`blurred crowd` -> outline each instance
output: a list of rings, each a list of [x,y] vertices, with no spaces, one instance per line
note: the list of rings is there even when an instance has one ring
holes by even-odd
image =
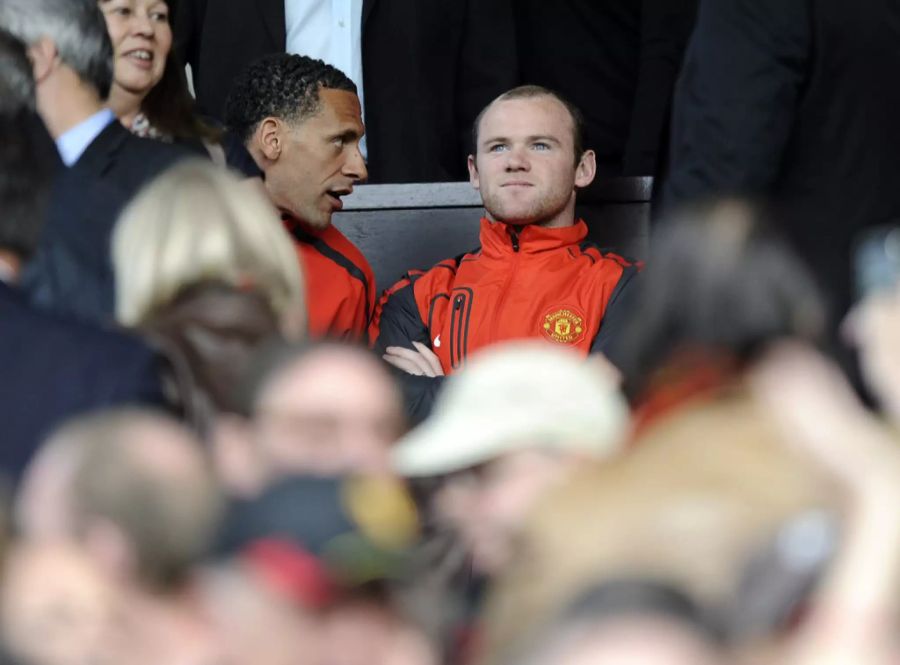
[[[885,665],[900,662],[900,147],[897,91],[884,78],[900,71],[900,8],[885,0],[862,0],[852,8],[823,0],[561,1],[208,2],[197,0],[0,0],[0,660],[21,665]],[[431,266],[415,265],[380,295],[367,257],[331,223],[360,182],[432,182],[467,178],[483,202],[479,247]],[[579,191],[621,175],[654,175],[657,196],[648,253],[639,260],[596,245],[575,207]]]

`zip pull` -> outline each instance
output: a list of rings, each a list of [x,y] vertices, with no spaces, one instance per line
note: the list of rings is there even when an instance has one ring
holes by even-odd
[[[520,249],[519,242],[519,231],[517,227],[510,227],[510,231],[512,246],[514,252],[518,253]]]

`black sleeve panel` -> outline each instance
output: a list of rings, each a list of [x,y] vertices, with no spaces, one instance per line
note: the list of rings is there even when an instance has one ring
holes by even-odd
[[[413,349],[412,341],[417,341],[431,348],[431,342],[427,324],[423,321],[416,302],[414,292],[414,284],[418,277],[407,275],[407,285],[399,287],[383,301],[379,323],[378,335],[372,347],[380,355],[384,354],[387,347],[394,346]],[[443,377],[436,378],[411,375],[390,365],[392,373],[398,381],[402,391],[406,410],[411,425],[416,425],[427,417],[431,410],[437,393],[443,381]]]
[[[594,339],[590,349],[590,353],[603,353],[615,365],[615,350],[628,318],[633,309],[634,298],[638,291],[639,270],[637,266],[632,265],[625,268],[623,273],[610,298],[598,333]]]

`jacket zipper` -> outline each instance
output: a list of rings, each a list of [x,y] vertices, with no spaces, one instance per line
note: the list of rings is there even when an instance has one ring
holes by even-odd
[[[465,302],[465,298],[462,294],[458,294],[454,297],[451,315],[450,336],[450,362],[453,369],[457,369],[461,361],[461,344],[460,340],[462,335],[462,309]]]
[[[502,317],[503,308],[508,295],[509,288],[517,271],[521,255],[520,251],[519,234],[519,229],[516,227],[510,227],[510,232],[512,248],[514,253],[513,264],[508,273],[503,285],[497,305],[494,311],[494,321],[490,340],[492,343],[497,341],[498,330]]]

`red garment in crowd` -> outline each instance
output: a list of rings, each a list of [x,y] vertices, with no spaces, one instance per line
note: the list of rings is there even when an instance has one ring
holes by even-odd
[[[332,225],[323,230],[315,230],[292,218],[284,218],[284,224],[294,239],[306,283],[309,333],[312,338],[334,338],[364,341],[366,332],[375,304],[375,278],[370,265],[359,249]]]

